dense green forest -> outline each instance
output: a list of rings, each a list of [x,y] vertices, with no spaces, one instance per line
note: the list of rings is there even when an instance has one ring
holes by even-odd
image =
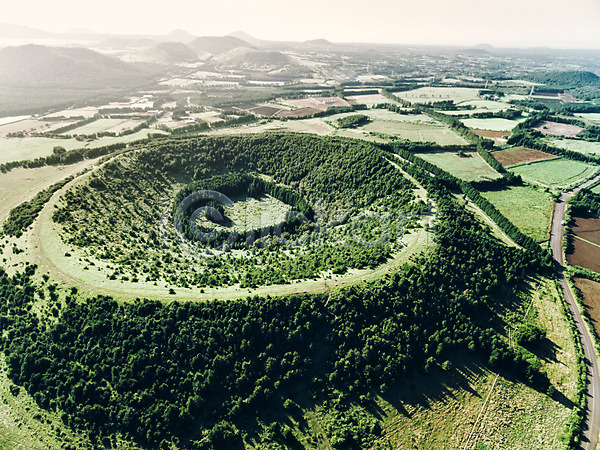
[[[324,271],[343,273],[349,268],[375,267],[385,261],[399,246],[405,228],[416,220],[415,215],[429,207],[416,199],[413,192],[415,188],[386,158],[386,153],[372,145],[347,139],[333,139],[291,134],[265,134],[257,136],[161,140],[133,154],[108,163],[85,183],[68,191],[62,198],[62,205],[53,214],[54,221],[62,225],[64,240],[87,251],[89,255],[112,264],[111,278],[136,281],[164,280],[175,286],[221,286],[239,283],[244,287],[280,283],[317,277]],[[294,229],[292,235],[286,229],[279,235],[258,233],[245,237],[254,244],[248,247],[248,254],[240,256],[231,255],[198,259],[181,251],[173,221],[173,213],[184,193],[212,178],[241,172],[261,174],[272,179],[268,184],[263,181],[259,194],[269,194],[304,213],[310,221]],[[200,252],[204,246],[199,245],[195,249]]]
[[[109,446],[117,435],[146,446],[168,447],[171,443],[189,448],[235,448],[251,436],[268,409],[292,415],[300,402],[297,391],[310,392],[313,402],[341,399],[334,407],[342,413],[345,432],[332,441],[336,448],[364,448],[380,434],[375,419],[345,412],[353,399],[373,391],[384,395],[390,385],[433,370],[460,351],[475,352],[495,367],[502,367],[544,392],[549,385],[536,356],[520,347],[509,347],[496,330],[496,296],[502,283],[515,286],[537,263],[522,251],[498,244],[472,216],[454,202],[440,186],[438,204],[442,219],[437,227],[437,248],[383,279],[326,294],[197,303],[163,303],[145,300],[121,304],[108,297],[83,298],[75,288],[61,295],[53,284],[36,285],[32,278],[35,266],[12,277],[1,271],[0,327],[11,380],[31,393],[42,407],[60,411],[66,424],[88,432],[94,441]],[[253,438],[258,446],[297,446],[299,442],[286,423],[271,425],[270,432]],[[53,308],[56,318],[41,320],[31,305],[43,297]]]

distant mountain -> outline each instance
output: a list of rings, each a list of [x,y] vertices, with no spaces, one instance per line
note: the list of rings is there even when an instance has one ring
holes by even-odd
[[[236,31],[234,32],[229,34],[228,36],[235,37],[244,41],[253,46],[260,46],[261,43],[265,42],[265,41],[258,39],[243,31]]]
[[[85,48],[73,48],[51,47],[36,45],[27,45],[16,47],[7,47],[0,50],[0,87],[22,87],[30,89],[41,88],[54,88],[65,87],[71,89],[102,89],[116,87],[134,86],[149,81],[154,75],[149,70]]]
[[[236,48],[243,47],[251,48],[253,46],[247,42],[234,36],[224,36],[220,37],[214,36],[207,36],[205,37],[200,37],[189,43],[190,47],[199,52],[206,52],[215,55],[225,53]]]
[[[0,26],[0,37],[8,38],[23,39],[43,39],[53,37],[55,34],[48,32],[24,26],[8,24],[3,24],[3,22]]]
[[[146,61],[162,64],[167,64],[190,63],[198,61],[198,55],[192,48],[185,44],[180,42],[162,42],[141,51],[141,55]]]
[[[172,31],[166,35],[164,40],[168,42],[178,42],[187,44],[191,42],[197,38],[197,37],[186,31],[181,29],[177,29]]]
[[[329,41],[325,39],[315,39],[311,40],[308,40],[303,43],[313,46],[333,46],[333,44]]]
[[[262,51],[244,47],[231,50],[228,52],[214,57],[213,60],[217,65],[223,68],[261,70],[276,70],[295,63],[288,55],[275,51]]]
[[[588,86],[600,86],[600,77],[594,73],[587,71],[563,71],[561,72],[553,72],[530,74],[526,79],[532,81],[552,86],[574,88]]]

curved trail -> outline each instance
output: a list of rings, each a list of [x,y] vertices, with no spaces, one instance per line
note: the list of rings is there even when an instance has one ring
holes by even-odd
[[[572,314],[580,336],[587,368],[587,382],[588,386],[587,393],[586,429],[583,431],[581,447],[585,449],[596,449],[600,427],[600,378],[597,359],[592,338],[582,316],[572,291],[564,276],[564,264],[562,246],[564,229],[562,223],[565,218],[566,202],[580,190],[589,186],[600,179],[598,176],[571,191],[562,193],[556,204],[553,218],[550,243],[553,257],[558,269],[558,279],[560,283],[569,308]]]

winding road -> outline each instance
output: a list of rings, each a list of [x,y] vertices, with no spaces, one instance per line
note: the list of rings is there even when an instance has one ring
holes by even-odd
[[[555,206],[550,242],[553,258],[558,268],[558,278],[570,310],[572,314],[580,336],[587,368],[587,379],[588,383],[586,421],[587,426],[582,434],[581,449],[596,449],[598,442],[598,437],[600,429],[600,380],[598,363],[592,338],[582,316],[572,291],[564,275],[564,265],[562,244],[564,231],[562,223],[565,219],[566,205],[567,201],[581,189],[589,186],[600,179],[600,175],[569,192],[562,193]]]

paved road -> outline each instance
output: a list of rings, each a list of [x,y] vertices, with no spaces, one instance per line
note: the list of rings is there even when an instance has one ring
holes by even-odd
[[[592,338],[582,317],[572,291],[563,275],[564,265],[562,248],[563,230],[562,222],[565,218],[566,202],[581,189],[590,185],[600,179],[598,176],[577,188],[561,195],[555,206],[550,243],[554,260],[557,264],[558,270],[558,276],[564,295],[577,327],[581,340],[588,371],[588,405],[586,421],[587,426],[583,433],[581,445],[582,448],[591,450],[597,447],[600,428],[600,378],[597,360],[593,344]]]

